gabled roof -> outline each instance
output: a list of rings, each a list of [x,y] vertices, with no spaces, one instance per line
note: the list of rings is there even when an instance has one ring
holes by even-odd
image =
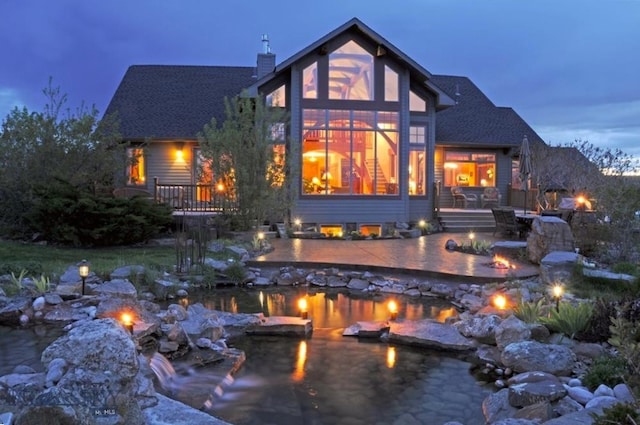
[[[374,31],[357,18],[353,18],[347,22],[298,52],[276,66],[274,72],[265,76],[259,80],[249,88],[249,93],[255,94],[258,88],[273,78],[284,72],[287,72],[292,65],[307,55],[322,48],[329,41],[346,32],[357,32],[367,37],[380,47],[385,53],[396,61],[402,64],[409,70],[412,78],[423,83],[430,91],[436,95],[437,101],[437,110],[454,104],[453,99],[430,81],[432,74],[383,37]]]
[[[460,145],[468,144],[475,147],[491,146],[518,147],[526,134],[531,144],[544,143],[539,136],[512,108],[495,106],[473,82],[466,77],[442,75],[432,75],[432,81],[457,102],[454,106],[438,112],[436,116],[436,142],[443,145],[452,144]]]
[[[120,123],[120,133],[124,139],[161,138],[174,138],[195,139],[197,135],[213,117],[220,123],[226,119],[224,97],[233,98],[255,81],[255,67],[188,66],[136,65],[128,69],[104,114],[116,113]]]

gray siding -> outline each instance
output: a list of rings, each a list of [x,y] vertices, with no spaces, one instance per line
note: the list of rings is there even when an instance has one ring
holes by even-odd
[[[149,144],[145,149],[145,156],[147,168],[147,189],[153,189],[153,179],[157,177],[160,183],[175,184],[193,184],[192,180],[193,172],[193,147],[197,144],[193,143],[185,143],[182,149],[183,153],[184,161],[175,160],[176,143],[172,141],[156,141]]]

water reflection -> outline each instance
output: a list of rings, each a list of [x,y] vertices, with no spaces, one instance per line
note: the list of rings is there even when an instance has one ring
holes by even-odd
[[[396,303],[398,320],[420,320],[429,317],[441,322],[458,313],[449,303],[439,300],[425,300],[419,297],[415,299],[390,295],[365,295],[355,296],[345,291],[329,290],[324,292],[307,290],[309,288],[288,288],[255,290],[245,289],[228,289],[222,288],[215,291],[197,294],[197,300],[193,299],[189,302],[202,302],[205,307],[214,310],[236,313],[262,313],[266,316],[299,316],[301,312],[300,299],[306,299],[308,318],[312,320],[314,328],[343,328],[351,325],[358,321],[381,321],[390,319],[388,303],[391,299]]]

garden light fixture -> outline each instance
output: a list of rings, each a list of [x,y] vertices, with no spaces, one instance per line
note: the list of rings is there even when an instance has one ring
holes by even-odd
[[[553,299],[554,298],[556,302],[556,311],[560,312],[559,311],[559,309],[560,301],[563,295],[564,291],[564,290],[563,286],[559,284],[555,284],[552,288]]]
[[[85,260],[82,260],[81,262],[77,264],[78,268],[78,273],[82,280],[82,294],[84,297],[85,293],[85,283],[86,279],[89,275],[90,271],[90,263]]]

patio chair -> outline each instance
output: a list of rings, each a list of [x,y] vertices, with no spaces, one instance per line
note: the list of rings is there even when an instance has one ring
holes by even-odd
[[[493,205],[497,207],[500,206],[501,199],[501,195],[498,188],[494,187],[486,187],[481,195],[481,208],[485,208],[488,205]]]
[[[469,202],[471,202],[474,207],[477,207],[477,195],[473,194],[465,194],[463,188],[456,186],[451,187],[451,191],[453,198],[453,204],[452,208],[456,208],[456,205],[461,205],[459,206],[466,209]]]
[[[513,208],[497,207],[493,207],[492,211],[496,224],[494,235],[498,232],[504,234],[517,234],[521,239],[525,236],[529,229],[526,223],[519,222],[516,217],[515,211]]]

